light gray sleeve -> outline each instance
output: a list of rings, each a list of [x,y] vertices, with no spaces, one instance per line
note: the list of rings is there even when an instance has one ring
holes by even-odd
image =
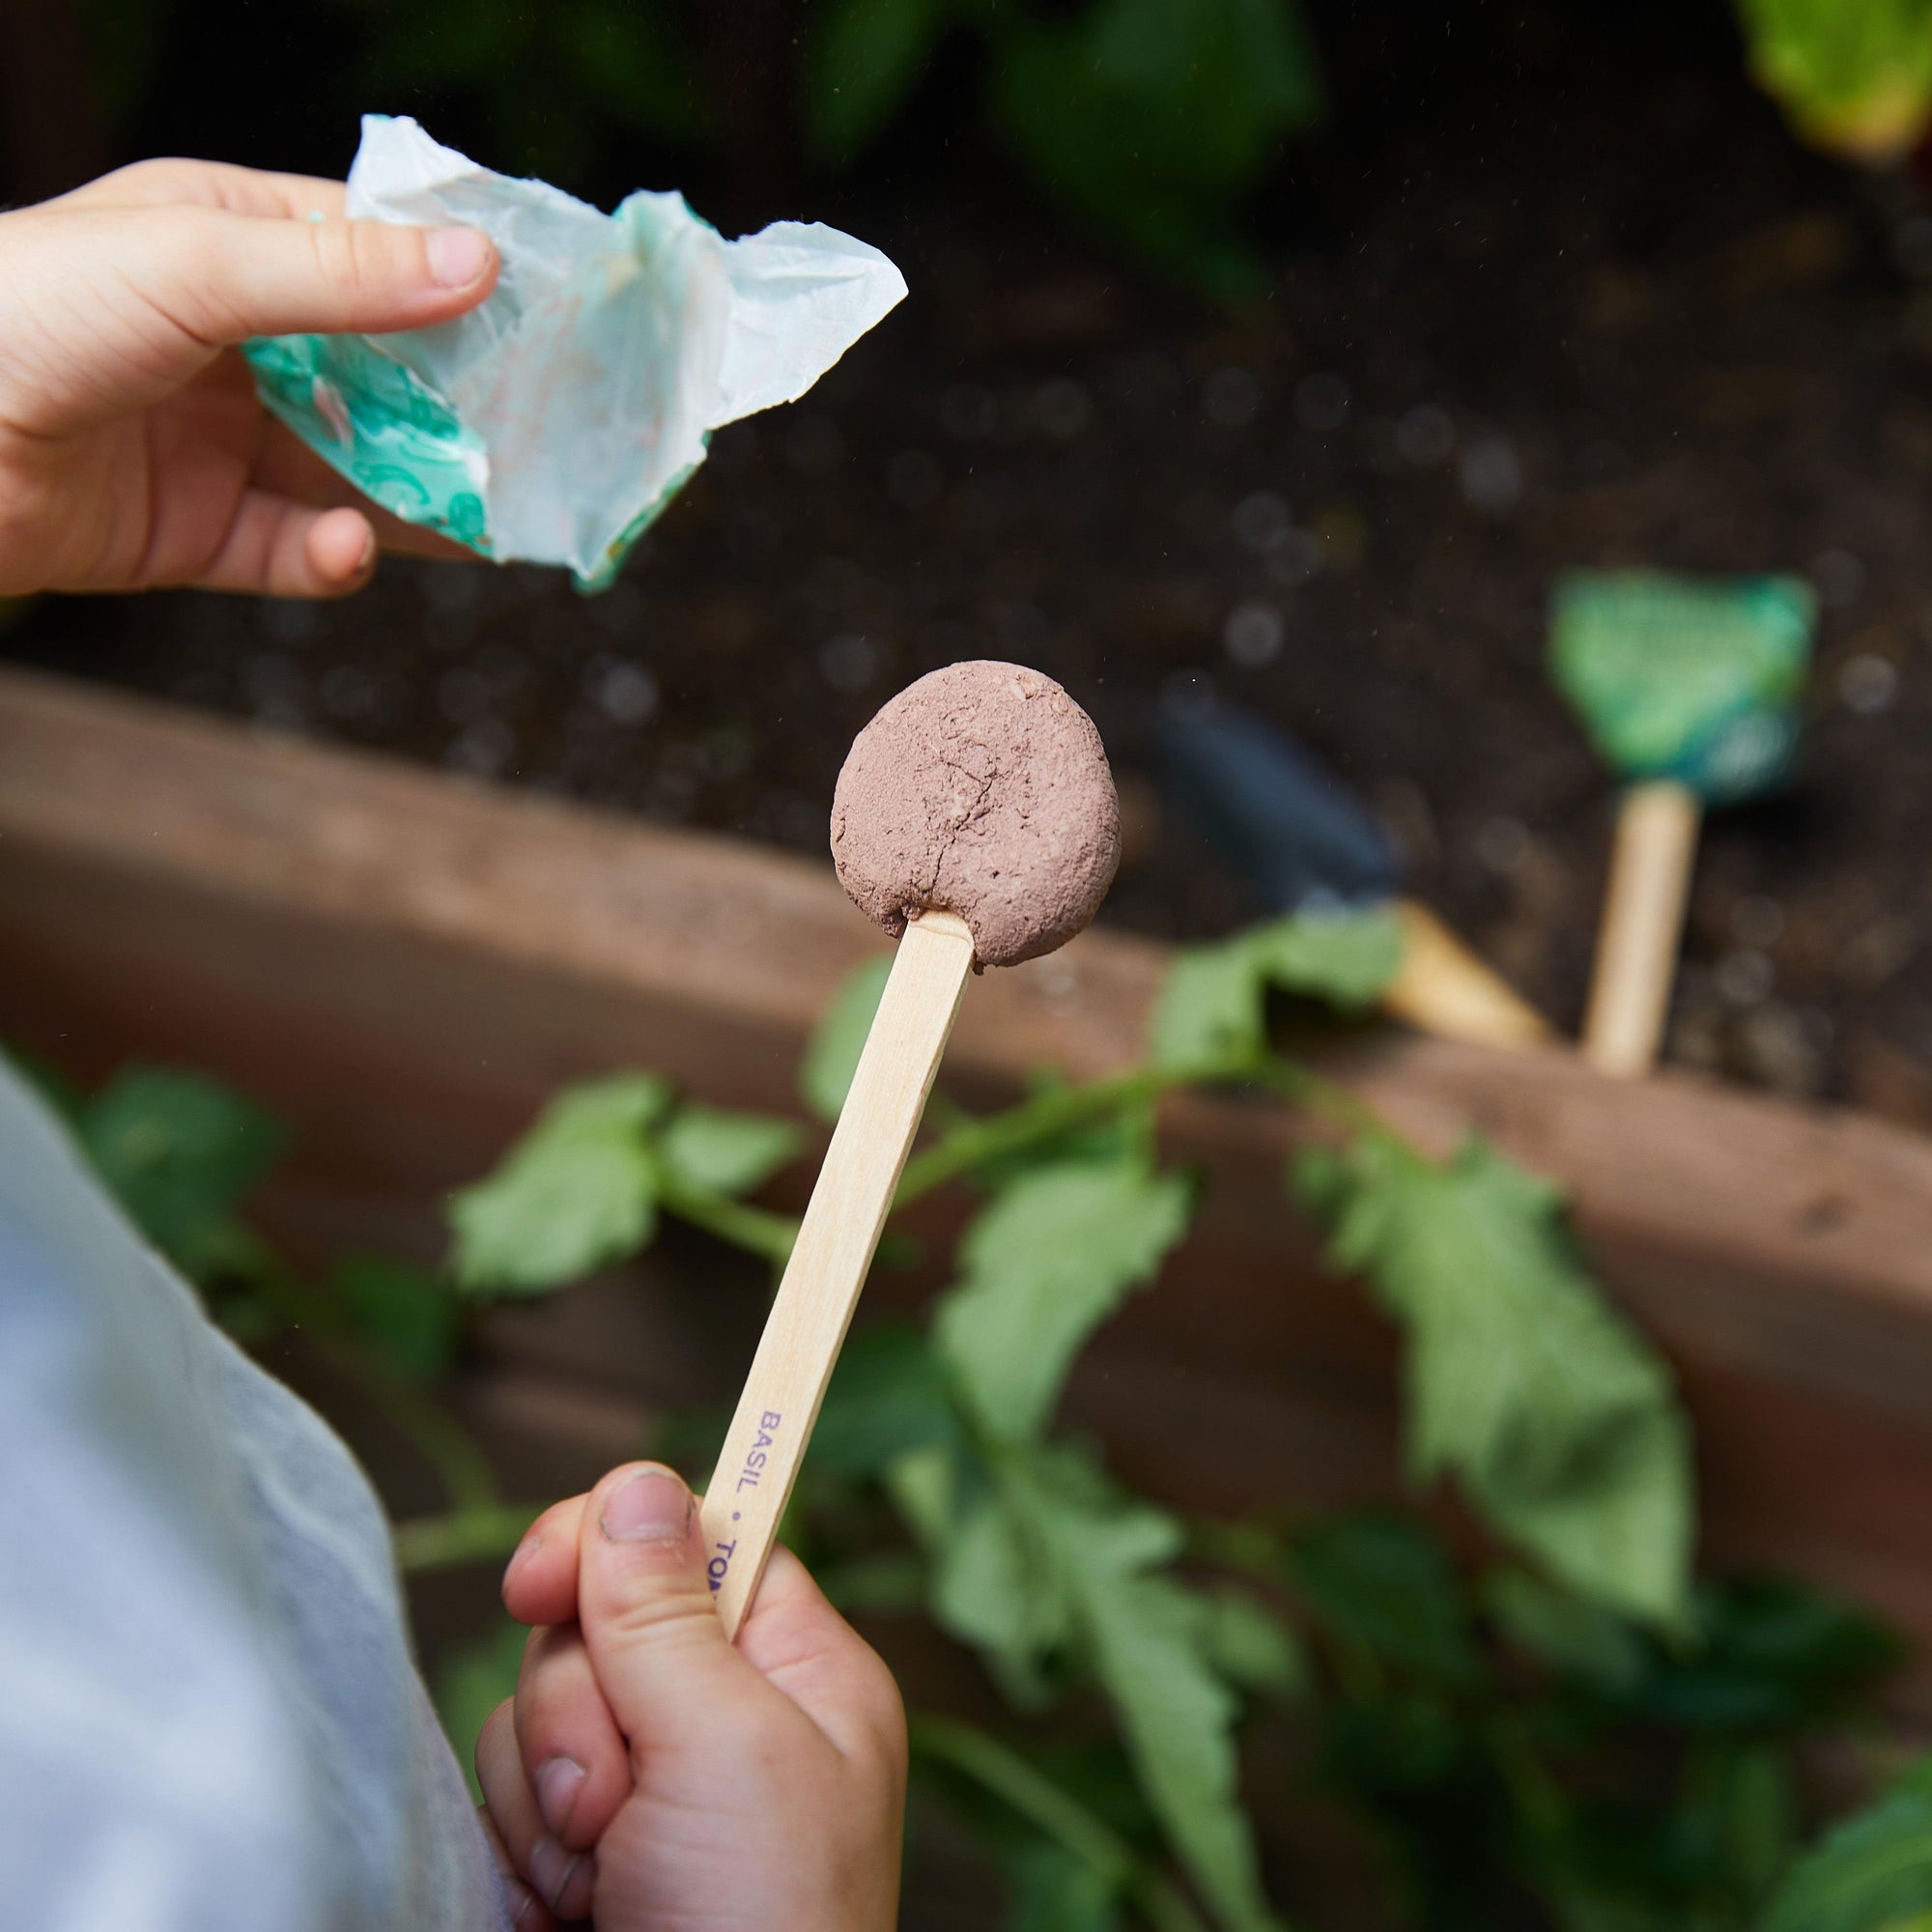
[[[192,1294],[135,1236],[43,1108],[0,1065],[0,1875],[11,1923],[60,1932],[503,1932],[501,1896],[460,1774],[413,1669],[381,1507],[345,1448],[300,1402],[246,1360],[204,1318]]]

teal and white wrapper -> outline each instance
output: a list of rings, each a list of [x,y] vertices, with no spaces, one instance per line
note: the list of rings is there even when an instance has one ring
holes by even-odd
[[[494,558],[566,565],[585,589],[609,584],[630,548],[704,459],[712,429],[798,397],[906,295],[904,276],[880,250],[821,224],[781,223],[726,242],[674,192],[635,192],[608,215],[546,184],[497,175],[436,143],[412,119],[368,116],[348,183],[347,214],[418,226],[470,225],[490,235],[502,259],[498,287],[477,310],[445,325],[393,335],[260,337],[243,348],[265,406],[381,506]]]

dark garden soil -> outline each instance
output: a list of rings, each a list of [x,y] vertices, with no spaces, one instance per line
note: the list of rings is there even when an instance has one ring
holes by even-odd
[[[1787,796],[1715,819],[1703,847],[1670,1057],[1754,1082],[1932,1121],[1932,224],[1907,184],[1856,179],[1800,152],[1745,79],[1722,14],[1694,4],[1656,17],[1457,19],[1463,44],[1420,12],[1412,34],[1339,16],[1322,24],[1340,100],[1333,134],[1298,155],[1256,220],[1279,282],[1260,315],[1233,321],[1141,281],[1028,209],[1018,190],[930,141],[812,205],[894,252],[914,297],[801,406],[729,429],[612,593],[583,601],[549,572],[389,566],[368,595],[336,609],[183,596],[36,605],[0,642],[6,653],[238,715],[648,814],[823,852],[831,783],[852,733],[899,683],[967,654],[1016,657],[1063,679],[1099,720],[1124,781],[1130,850],[1106,918],[1168,936],[1214,934],[1257,910],[1163,808],[1148,751],[1157,708],[1208,685],[1296,731],[1372,799],[1406,852],[1412,883],[1567,1027],[1578,1016],[1607,845],[1609,785],[1543,676],[1544,599],[1552,573],[1577,563],[1810,572],[1825,607],[1803,772]]]

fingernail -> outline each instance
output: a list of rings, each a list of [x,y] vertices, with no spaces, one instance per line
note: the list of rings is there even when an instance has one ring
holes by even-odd
[[[588,1907],[595,1867],[587,1855],[572,1855],[551,1836],[539,1837],[530,1850],[527,1869],[537,1890],[557,1917],[566,1920],[581,1918]]]
[[[610,1540],[670,1543],[684,1538],[690,1523],[694,1504],[690,1492],[676,1475],[663,1467],[645,1466],[629,1477],[604,1499],[600,1520],[605,1534]]]
[[[569,1757],[557,1756],[546,1761],[535,1776],[535,1793],[540,1812],[551,1833],[560,1840],[566,1834],[571,1815],[586,1775],[584,1767]]]
[[[522,1926],[529,1911],[537,1902],[535,1894],[520,1882],[506,1877],[504,1884],[507,1904],[510,1909],[510,1920],[513,1932]]]
[[[448,288],[466,287],[479,278],[485,271],[491,257],[491,245],[486,237],[473,228],[450,227],[431,230],[426,241],[427,258],[432,277],[439,285]]]
[[[542,1539],[538,1533],[529,1533],[519,1543],[506,1566],[506,1573],[513,1571],[526,1562],[541,1545]]]
[[[365,534],[355,568],[355,574],[359,575],[373,567],[376,558],[377,541],[373,528]]]

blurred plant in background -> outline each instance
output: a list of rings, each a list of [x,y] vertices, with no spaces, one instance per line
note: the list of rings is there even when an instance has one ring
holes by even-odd
[[[1229,301],[1255,296],[1265,278],[1240,229],[1241,202],[1277,164],[1286,139],[1314,126],[1323,105],[1315,49],[1294,0],[1094,0],[1060,9],[1007,0],[825,0],[795,15],[787,8],[707,10],[670,0],[565,0],[537,10],[511,0],[427,0],[400,9],[376,0],[342,0],[365,24],[361,80],[371,107],[461,90],[479,99],[497,139],[497,166],[568,181],[581,176],[603,133],[629,135],[680,151],[709,151],[760,196],[794,194],[803,168],[838,172],[854,167],[900,122],[943,57],[972,63],[995,142],[1030,182],[1083,226],[1160,271]]]
[[[1797,134],[1826,152],[1872,168],[1895,164],[1920,143],[1932,119],[1932,0],[1736,0],[1754,79],[1779,102]]]
[[[975,1656],[1008,1714],[991,1724],[927,1712],[912,1723],[920,1789],[979,1839],[1026,1932],[1277,1928],[1257,1820],[1280,1823],[1324,1793],[1367,1833],[1400,1922],[1423,1929],[1537,1922],[1576,1931],[1899,1932],[1932,1904],[1932,1804],[1918,1770],[1810,1851],[1804,1754],[1820,1738],[1864,1739],[1894,1764],[1867,1702],[1897,1645],[1865,1616],[1784,1580],[1692,1581],[1690,1436],[1666,1369],[1589,1280],[1550,1190],[1478,1143],[1437,1164],[1267,1043],[1269,989],[1361,1007],[1396,961],[1370,915],[1309,916],[1184,954],[1159,1009],[1148,1064],[1084,1087],[1048,1081],[1005,1112],[976,1117],[942,1099],[899,1201],[963,1185],[980,1197],[927,1321],[864,1324],[841,1360],[785,1531],[838,1604],[860,1617],[918,1617]],[[440,1394],[460,1363],[466,1298],[543,1294],[637,1253],[671,1216],[781,1266],[797,1224],[750,1198],[803,1146],[796,1122],[709,1109],[650,1073],[618,1073],[564,1090],[489,1177],[452,1198],[453,1277],[361,1258],[308,1282],[273,1253],[239,1211],[284,1140],[260,1111],[196,1075],[131,1066],[92,1096],[43,1076],[103,1179],[237,1336],[255,1348],[293,1332],[436,1470],[448,1507],[396,1528],[406,1572],[501,1559],[535,1510],[502,1501],[487,1460]],[[1086,1439],[1055,1426],[1064,1385],[1087,1341],[1185,1239],[1200,1184],[1160,1165],[1153,1108],[1167,1091],[1234,1082],[1275,1094],[1326,1124],[1293,1184],[1402,1329],[1407,1462],[1418,1486],[1452,1480],[1482,1532],[1452,1547],[1421,1513],[1383,1510],[1243,1521],[1178,1515],[1131,1492]],[[801,1094],[821,1119],[837,1115],[883,980],[868,967],[830,1009],[800,1069]],[[461,1750],[515,1679],[521,1633],[498,1624],[441,1671],[439,1703]],[[693,1414],[648,1447],[704,1474],[724,1418]]]

